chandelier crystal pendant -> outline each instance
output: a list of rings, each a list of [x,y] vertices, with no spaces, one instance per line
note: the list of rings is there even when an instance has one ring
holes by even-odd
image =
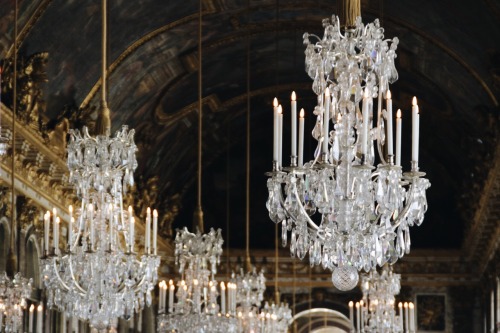
[[[361,289],[363,296],[359,302],[349,302],[350,318],[353,328],[352,332],[357,333],[415,333],[415,308],[413,302],[398,303],[398,313],[395,308],[395,296],[400,293],[400,274],[394,274],[390,265],[385,265],[379,274],[375,269],[366,274],[361,274]]]
[[[185,228],[177,231],[175,242],[175,262],[183,278],[175,285],[171,279],[168,284],[164,280],[160,284],[159,310],[158,321],[158,332],[174,332],[193,333],[206,332],[235,333],[239,332],[236,316],[236,286],[232,283],[224,284],[224,282],[218,283],[215,277],[222,252],[223,241],[220,229],[216,231],[212,229],[206,234],[192,233]]]
[[[106,12],[107,2],[102,0],[102,72],[101,105],[95,127],[96,136],[91,136],[85,126],[82,131],[70,130],[70,137],[67,149],[68,155],[69,182],[75,186],[79,202],[75,210],[70,206],[65,248],[61,248],[59,235],[62,221],[55,209],[44,216],[44,255],[42,259],[42,274],[47,293],[47,306],[54,307],[72,317],[88,321],[94,329],[103,330],[113,325],[117,318],[129,319],[133,313],[139,311],[152,303],[151,291],[156,285],[160,258],[157,254],[157,212],[147,209],[145,225],[144,248],[138,252],[135,233],[135,217],[131,206],[125,211],[123,207],[123,196],[129,186],[134,184],[133,173],[137,166],[136,155],[137,148],[134,142],[134,130],[128,130],[127,126],[123,126],[114,137],[110,137],[111,121],[106,99]],[[53,232],[51,244],[49,237],[51,223]]]
[[[385,39],[383,29],[377,20],[365,26],[358,16],[353,27],[347,27],[343,33],[337,16],[331,19],[323,20],[324,34],[322,38],[308,33],[304,34],[306,72],[313,80],[312,90],[317,94],[318,103],[313,112],[317,120],[311,135],[318,141],[313,160],[303,163],[304,111],[300,112],[297,150],[297,105],[295,93],[292,94],[291,114],[292,118],[292,143],[290,167],[282,167],[282,106],[274,100],[274,139],[273,170],[267,183],[269,194],[267,205],[270,217],[276,223],[282,222],[282,239],[285,246],[289,237],[291,255],[303,259],[309,251],[310,263],[333,270],[332,281],[339,290],[349,290],[356,286],[358,279],[357,271],[363,269],[367,272],[388,262],[393,263],[410,250],[410,227],[422,223],[427,209],[426,190],[430,184],[418,167],[419,123],[419,108],[414,97],[412,111],[412,152],[411,171],[403,173],[401,163],[401,133],[402,127],[401,110],[396,113],[396,149],[394,149],[392,100],[388,85],[397,80],[398,76],[394,63],[398,39]],[[374,110],[374,98],[378,101]]]
[[[23,326],[23,313],[27,304],[26,299],[30,297],[32,289],[32,280],[22,277],[21,273],[17,272],[13,278],[9,278],[6,273],[0,274],[0,332],[17,332],[21,330]]]

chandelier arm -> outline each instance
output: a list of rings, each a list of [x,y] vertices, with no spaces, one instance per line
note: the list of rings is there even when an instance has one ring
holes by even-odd
[[[407,214],[411,205],[411,201],[413,201],[409,199],[413,198],[415,190],[415,187],[413,181],[410,185],[410,191],[408,195],[408,202],[405,206],[403,210],[398,216],[393,227],[393,232],[397,231],[396,230],[400,225],[402,221],[402,218],[406,217]]]
[[[297,191],[297,189],[295,185],[293,191],[293,192],[296,198],[301,212],[306,218],[306,220],[311,227],[315,230],[317,231],[319,228],[314,221],[312,221],[306,211],[302,204],[302,202]]]
[[[59,282],[67,291],[71,290],[72,288],[68,286],[64,280],[60,276],[56,261],[56,256],[53,260],[53,263],[54,271]],[[72,267],[71,261],[71,257],[72,256],[68,255],[68,259],[70,272],[72,280],[75,286],[79,289],[80,289],[82,295],[86,295],[86,291],[77,283]],[[64,258],[60,258],[61,261]]]

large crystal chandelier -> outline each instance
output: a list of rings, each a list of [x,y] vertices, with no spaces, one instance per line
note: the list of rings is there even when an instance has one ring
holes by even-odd
[[[303,163],[304,111],[300,111],[297,154],[297,105],[295,93],[292,94],[291,110],[292,126],[291,167],[282,167],[282,106],[274,102],[274,147],[273,170],[268,181],[269,197],[267,203],[270,218],[276,223],[282,222],[282,240],[286,244],[289,231],[291,255],[303,259],[308,251],[311,263],[333,270],[332,281],[339,290],[350,290],[358,283],[358,270],[369,271],[388,262],[393,263],[411,249],[409,227],[421,224],[427,209],[426,190],[431,184],[418,169],[419,119],[417,100],[413,98],[412,117],[412,152],[411,171],[403,173],[401,163],[401,110],[396,113],[396,148],[394,152],[392,102],[389,87],[398,77],[394,64],[398,39],[386,39],[378,20],[364,26],[359,16],[352,27],[341,28],[338,16],[331,19],[323,20],[324,34],[322,38],[308,33],[304,34],[306,72],[314,80],[312,87],[317,96],[318,103],[314,110],[316,123],[311,135],[318,141],[313,160]],[[373,108],[375,98],[377,107]]]
[[[137,166],[135,154],[137,149],[133,139],[135,133],[124,126],[113,138],[109,135],[111,123],[106,101],[106,41],[106,0],[103,0],[103,44],[102,95],[101,108],[96,126],[97,136],[91,136],[85,126],[82,132],[71,129],[68,147],[68,158],[67,163],[70,174],[69,181],[75,186],[79,201],[77,209],[69,208],[68,232],[65,247],[60,241],[59,232],[61,221],[55,209],[45,215],[44,257],[42,258],[44,283],[47,291],[47,305],[54,307],[72,317],[88,321],[96,329],[102,330],[111,325],[116,318],[129,318],[134,311],[138,312],[146,305],[151,305],[151,290],[155,287],[160,258],[157,254],[157,212],[147,209],[144,248],[141,254],[136,244],[135,227],[135,218],[131,206],[125,211],[123,207],[123,195],[128,187],[134,184],[133,173]],[[50,223],[53,224],[52,245],[49,238]]]
[[[361,276],[361,290],[363,295],[362,300],[354,304],[351,300],[349,304],[351,322],[356,333],[415,333],[415,308],[413,302],[398,303],[399,312],[397,313],[395,307],[395,296],[399,294],[400,290],[400,274],[394,274],[390,265],[385,265],[379,274],[375,269]],[[354,308],[356,312],[354,316]]]
[[[184,332],[188,333],[215,332],[226,332],[237,333],[237,321],[235,317],[236,303],[236,289],[233,283],[224,284],[224,282],[218,283],[215,277],[220,260],[223,242],[220,229],[215,232],[212,228],[209,233],[203,234],[199,232],[193,234],[185,228],[177,231],[175,242],[175,262],[182,277],[176,286],[171,279],[168,284],[163,280],[160,284],[160,292],[158,326],[158,332]]]

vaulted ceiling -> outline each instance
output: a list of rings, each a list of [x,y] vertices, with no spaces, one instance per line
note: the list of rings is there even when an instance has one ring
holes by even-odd
[[[500,4],[491,0],[400,1],[362,0],[362,13],[365,23],[380,17],[387,38],[397,36],[400,40],[397,62],[399,80],[391,87],[395,106],[408,115],[412,96],[418,96],[421,113],[421,169],[426,172],[433,186],[428,190],[429,209],[423,224],[412,232],[413,246],[419,248],[460,248],[476,211],[483,186],[494,161],[499,130],[500,68]],[[286,106],[292,89],[297,92],[299,104],[310,115],[315,103],[310,80],[305,73],[302,35],[305,31],[321,34],[321,20],[338,11],[336,1],[204,0],[203,5],[203,85],[204,107],[203,164],[203,203],[206,227],[230,227],[230,244],[236,247],[243,247],[245,211],[245,152],[247,97],[247,79],[249,83],[251,119],[251,209],[252,246],[264,248],[274,245],[274,228],[265,208],[267,196],[265,172],[271,170],[272,100],[275,96]],[[198,1],[137,0],[133,1],[109,1],[109,104],[112,110],[113,131],[125,124],[136,130],[136,140],[140,148],[138,173],[141,183],[157,188],[159,211],[170,216],[163,228],[190,226],[196,194]],[[19,0],[20,56],[46,51],[49,55],[44,93],[46,102],[45,121],[60,117],[65,107],[91,116],[99,101],[101,50],[101,32],[100,1],[52,0]],[[3,0],[0,7],[0,59],[12,55],[13,17],[14,2]],[[409,169],[409,130],[403,148],[403,165]],[[306,155],[312,156],[312,143],[306,143]],[[312,117],[308,117],[307,126],[312,130]],[[247,55],[251,70],[247,73]]]

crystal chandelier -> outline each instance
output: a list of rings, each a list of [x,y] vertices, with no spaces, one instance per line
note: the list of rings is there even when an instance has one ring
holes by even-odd
[[[0,274],[0,332],[17,332],[23,328],[23,312],[27,305],[26,300],[31,294],[32,288],[31,284],[33,280],[24,278],[20,273],[16,273],[13,278],[9,278],[6,273]]]
[[[177,283],[177,289],[172,280],[167,284],[164,280],[160,284],[160,291],[158,325],[158,332],[181,332],[185,333],[222,332],[234,333],[239,332],[235,315],[236,307],[236,286],[232,283],[227,283],[227,289],[223,281],[219,285],[215,277],[222,252],[222,246],[223,242],[220,229],[215,232],[212,228],[208,234],[192,233],[185,228],[177,231],[175,242],[175,262],[183,279]]]
[[[304,34],[306,72],[314,80],[312,88],[319,102],[313,111],[317,121],[311,135],[318,141],[313,160],[303,163],[304,111],[300,111],[297,154],[297,105],[295,93],[292,94],[291,110],[292,124],[291,167],[282,167],[282,106],[274,100],[274,135],[273,170],[267,183],[269,194],[267,205],[270,217],[276,223],[282,222],[282,240],[285,245],[290,231],[290,254],[303,259],[308,252],[312,264],[333,270],[332,281],[339,290],[349,290],[357,285],[359,270],[369,271],[388,262],[393,263],[411,249],[409,227],[421,224],[427,209],[426,190],[430,184],[418,167],[419,119],[417,100],[413,98],[412,117],[412,152],[411,171],[403,173],[401,163],[401,110],[396,113],[396,148],[394,152],[392,102],[389,87],[398,77],[394,64],[398,39],[385,39],[378,20],[365,26],[359,17],[342,34],[338,16],[323,20],[324,34],[322,38],[308,33]],[[378,106],[373,109],[375,97]]]
[[[397,314],[395,308],[395,295],[398,295],[400,291],[400,275],[392,273],[392,266],[385,264],[379,274],[375,269],[361,276],[361,289],[363,296],[361,301],[354,303],[349,301],[350,319],[354,329],[353,332],[359,333],[363,332],[368,333],[415,333],[415,308],[413,302],[398,303],[399,313]],[[354,307],[356,312],[356,321],[354,321]]]
[[[135,219],[131,206],[125,211],[123,207],[123,196],[128,186],[132,186],[134,182],[133,173],[137,166],[135,154],[137,150],[134,140],[134,132],[125,126],[111,138],[109,134],[111,126],[110,115],[106,100],[106,0],[103,0],[102,96],[101,107],[96,125],[97,136],[91,136],[85,126],[82,131],[71,130],[68,146],[68,156],[69,182],[75,186],[79,201],[78,208],[69,207],[68,233],[65,246],[61,246],[59,234],[61,220],[56,211],[46,213],[44,219],[45,236],[44,241],[44,255],[42,259],[43,280],[47,291],[47,306],[54,307],[72,317],[88,321],[94,329],[102,330],[113,324],[116,318],[130,318],[134,310],[138,312],[146,305],[151,305],[151,290],[155,287],[160,258],[157,254],[157,212],[148,208],[145,224],[144,250],[138,253],[135,234]],[[52,245],[49,238],[50,224],[53,224]]]

